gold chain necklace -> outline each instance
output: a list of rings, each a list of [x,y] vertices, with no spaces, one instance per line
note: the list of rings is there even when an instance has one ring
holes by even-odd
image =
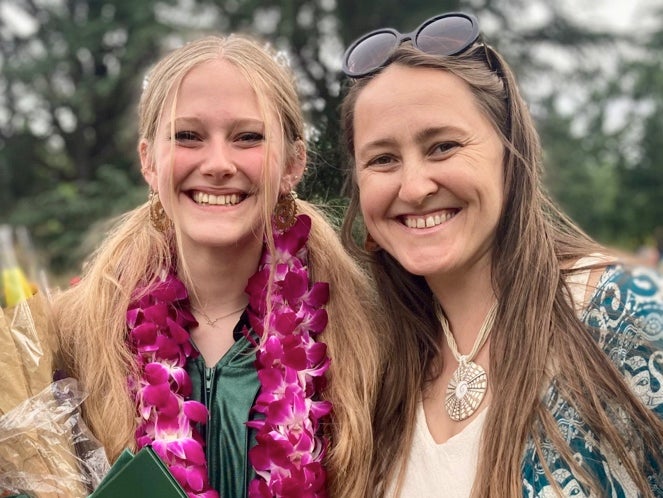
[[[468,355],[460,355],[454,336],[451,332],[449,324],[439,304],[436,301],[436,314],[440,322],[448,345],[454,357],[459,364],[447,386],[445,401],[445,408],[451,419],[455,421],[461,421],[471,416],[481,404],[487,389],[487,374],[481,366],[472,361],[485,343],[493,327],[497,311],[497,301],[493,304],[485,318],[471,351]]]
[[[191,309],[202,315],[205,321],[210,327],[214,327],[217,322],[222,319],[232,315],[244,309],[247,305],[243,305],[243,306],[233,311],[226,314],[220,316],[212,320],[204,311],[198,308],[191,306]]]

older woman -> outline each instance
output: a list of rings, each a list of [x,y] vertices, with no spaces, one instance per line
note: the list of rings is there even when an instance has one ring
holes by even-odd
[[[342,107],[344,138],[352,164],[353,190],[345,225],[345,242],[370,262],[390,326],[383,331],[389,354],[376,416],[371,496],[504,498],[564,496],[663,497],[663,278],[652,270],[625,266],[576,227],[546,196],[540,179],[541,151],[538,136],[509,66],[493,48],[481,41],[476,17],[461,13],[448,13],[427,20],[411,34],[383,28],[363,36],[345,52],[343,68],[352,81]],[[364,249],[355,245],[350,230],[360,211],[368,234]]]

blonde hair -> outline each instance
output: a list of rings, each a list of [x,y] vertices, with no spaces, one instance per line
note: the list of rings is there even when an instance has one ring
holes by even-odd
[[[55,296],[54,311],[60,345],[60,360],[67,373],[79,379],[89,396],[83,406],[85,420],[104,446],[111,461],[115,460],[124,448],[135,446],[136,409],[127,389],[127,376],[134,374],[134,359],[127,345],[126,311],[135,289],[156,279],[167,269],[187,267],[177,242],[178,227],[165,233],[153,228],[149,218],[149,204],[145,203],[121,218],[84,267],[82,278],[77,285]],[[374,303],[367,277],[345,252],[333,228],[317,209],[304,201],[297,201],[298,210],[312,217],[312,228],[308,244],[311,279],[329,282],[331,294],[328,305],[329,323],[321,338],[327,345],[332,362],[328,374],[331,381],[322,396],[333,403],[333,414],[325,429],[331,440],[327,461],[330,493],[334,496],[364,496],[363,489],[367,488],[371,454],[371,410],[374,405],[379,347],[371,321]],[[139,106],[139,137],[152,145],[168,98],[176,93],[183,78],[191,69],[204,62],[220,58],[237,66],[254,89],[264,114],[274,113],[283,136],[285,162],[291,159],[303,145],[304,121],[292,75],[268,48],[249,38],[238,36],[221,37],[209,36],[188,44],[162,59],[150,72]],[[271,200],[275,193],[263,191],[265,234],[271,247]]]
[[[483,498],[522,497],[522,459],[527,442],[533,441],[551,484],[561,493],[544,461],[542,445],[549,439],[583,485],[600,495],[600,482],[576,462],[541,396],[550,381],[549,361],[555,363],[554,380],[561,396],[572,404],[595,435],[615,453],[645,497],[654,497],[641,469],[645,466],[641,455],[630,451],[636,439],[644,450],[659,455],[663,440],[663,424],[631,391],[614,365],[607,359],[568,303],[564,264],[603,249],[572,223],[554,204],[543,189],[541,178],[541,148],[535,127],[506,62],[495,51],[480,44],[465,53],[451,57],[429,56],[405,44],[395,51],[389,62],[414,67],[434,68],[454,74],[466,82],[482,112],[488,117],[504,144],[505,201],[496,231],[492,266],[493,284],[500,306],[491,338],[489,383],[494,396],[487,416],[472,497]],[[383,496],[388,482],[400,483],[412,438],[416,409],[422,390],[441,372],[441,329],[434,313],[434,297],[424,278],[410,274],[386,251],[369,253],[358,247],[352,234],[359,215],[359,192],[354,176],[354,107],[359,94],[371,80],[369,76],[352,83],[341,106],[343,137],[352,171],[351,200],[342,229],[345,246],[371,266],[387,321],[384,334],[389,366],[380,392],[374,426],[375,437],[370,496]],[[633,429],[625,432],[622,424],[611,423],[611,415],[617,406]]]

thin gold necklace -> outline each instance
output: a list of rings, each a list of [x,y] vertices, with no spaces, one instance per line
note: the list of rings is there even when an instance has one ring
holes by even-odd
[[[204,320],[210,327],[214,327],[217,322],[222,319],[232,315],[244,309],[245,309],[246,305],[243,306],[231,312],[222,315],[214,319],[212,319],[202,310],[191,305],[192,310],[198,313],[202,316]]]
[[[447,319],[437,301],[435,305],[437,317],[440,323],[448,345],[454,357],[459,364],[447,386],[445,401],[445,408],[451,419],[455,421],[461,421],[471,416],[479,407],[485,395],[487,388],[487,375],[484,368],[472,361],[484,345],[493,327],[497,311],[497,302],[494,303],[488,312],[480,329],[471,351],[468,355],[460,355],[458,348]]]

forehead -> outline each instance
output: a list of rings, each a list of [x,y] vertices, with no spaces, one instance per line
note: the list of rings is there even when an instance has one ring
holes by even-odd
[[[255,92],[243,72],[233,64],[224,59],[218,58],[201,63],[192,68],[184,75],[180,87],[180,93],[190,95],[188,96],[199,95],[205,96],[208,95],[226,95],[230,96],[237,95],[247,98],[251,100],[256,100]]]
[[[188,71],[181,80],[178,88],[173,88],[167,98],[162,113],[167,116],[170,112],[173,100],[177,94],[176,114],[209,115],[219,114],[219,116],[240,114],[245,117],[260,118],[262,114],[259,101],[256,92],[243,72],[233,64],[224,59],[219,58],[200,63]]]
[[[464,127],[468,129],[484,129],[492,127],[479,106],[468,84],[459,77],[447,71],[432,68],[410,67],[397,64],[392,64],[370,81],[360,92],[357,98],[354,115],[355,136],[380,132],[382,128],[392,130],[396,128],[404,132],[408,125]]]
[[[399,104],[428,105],[426,106],[443,104],[448,108],[465,107],[469,105],[475,107],[475,99],[468,84],[459,77],[447,71],[433,68],[403,66],[399,64],[392,64],[376,76],[361,90],[357,99],[357,107],[367,104],[374,105],[380,104],[389,105],[392,96]]]

